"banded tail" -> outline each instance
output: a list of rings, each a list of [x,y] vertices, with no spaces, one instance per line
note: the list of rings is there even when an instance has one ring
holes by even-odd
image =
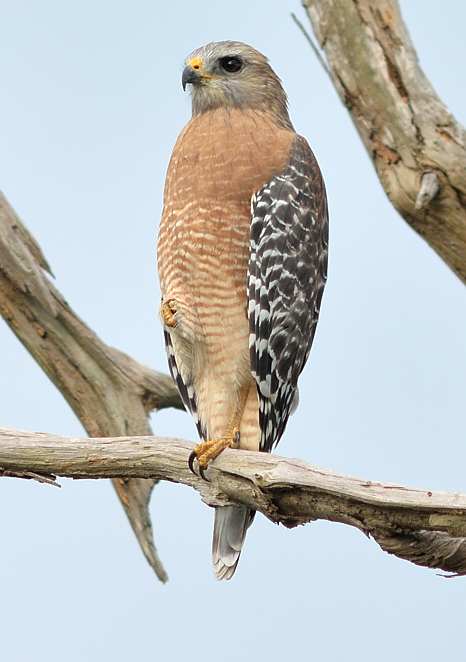
[[[232,578],[236,570],[247,530],[252,522],[256,512],[244,506],[222,506],[215,509],[214,529],[212,547],[212,557],[215,575],[220,580],[228,580]]]

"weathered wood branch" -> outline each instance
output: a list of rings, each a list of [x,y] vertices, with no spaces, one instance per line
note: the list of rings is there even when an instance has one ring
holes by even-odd
[[[434,492],[379,483],[341,475],[294,460],[267,454],[226,450],[208,469],[209,483],[189,472],[187,460],[193,444],[177,439],[158,438],[149,436],[82,439],[4,429],[0,429],[0,470],[20,475],[62,476],[73,478],[156,479],[185,484],[197,490],[208,505],[243,503],[259,511],[272,521],[290,527],[320,519],[343,523],[352,526],[373,537],[385,551],[422,566],[433,567],[457,574],[466,574],[466,495]]]
[[[394,206],[414,230],[423,237],[462,280],[466,283],[466,133],[439,98],[421,68],[396,0],[303,0],[303,5],[311,22],[315,35],[324,51],[335,88],[349,112],[374,165],[384,190]]]
[[[0,192],[0,312],[12,330],[64,396],[90,436],[147,435],[151,433],[148,417],[151,410],[167,407],[182,407],[177,391],[170,377],[153,371],[121,352],[105,344],[76,315],[48,277],[51,270],[39,246]],[[166,576],[154,546],[148,505],[154,481],[150,480],[116,478],[113,483],[145,556],[161,580],[165,581]]]
[[[264,513],[270,520],[290,526],[320,518],[349,524],[374,537],[383,549],[418,564],[461,574],[466,573],[466,495],[437,494],[339,476],[295,461],[262,454],[226,451],[211,468],[212,484],[201,481],[187,471],[186,458],[191,446],[183,441],[151,438],[148,414],[154,408],[182,405],[171,379],[149,370],[126,355],[104,344],[73,312],[47,276],[52,273],[38,245],[0,193],[0,314],[68,401],[90,436],[110,439],[73,439],[4,431],[0,433],[0,476],[18,476],[54,483],[54,474],[75,477],[111,478],[147,559],[162,580],[167,578],[155,550],[147,504],[155,481],[161,479],[184,483],[197,489],[208,504],[242,502]],[[395,0],[305,0],[304,5],[327,59],[328,68],[336,88],[349,111],[374,164],[387,195],[403,217],[429,243],[462,280],[466,280],[466,133],[439,99],[422,72]]]

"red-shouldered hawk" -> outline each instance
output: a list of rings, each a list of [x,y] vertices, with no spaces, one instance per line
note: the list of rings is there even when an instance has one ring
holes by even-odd
[[[193,116],[176,141],[167,174],[158,244],[158,265],[162,296],[161,314],[170,370],[187,409],[193,414],[202,441],[190,456],[190,467],[196,459],[201,473],[225,447],[271,451],[282,435],[297,398],[297,381],[308,357],[316,327],[327,271],[328,218],[325,188],[319,167],[305,139],[295,133],[287,111],[287,98],[280,81],[262,54],[241,42],[217,42],[195,50],[187,59],[182,78],[183,89],[191,83]],[[215,573],[219,579],[230,579],[235,572],[244,538],[255,513],[243,505],[216,508],[212,551]]]

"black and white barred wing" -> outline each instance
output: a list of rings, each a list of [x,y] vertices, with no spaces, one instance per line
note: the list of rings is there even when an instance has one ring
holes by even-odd
[[[325,187],[317,161],[304,138],[296,136],[291,150],[289,164],[280,175],[276,176],[253,196],[251,204],[252,214],[248,279],[248,312],[250,332],[250,360],[252,373],[257,383],[260,405],[261,450],[270,451],[279,440],[285,428],[297,391],[297,380],[307,360],[315,332],[327,271],[328,239],[328,217]]]

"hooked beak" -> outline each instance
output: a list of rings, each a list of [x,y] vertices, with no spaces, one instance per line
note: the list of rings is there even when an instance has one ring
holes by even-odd
[[[187,84],[196,84],[200,80],[201,76],[199,72],[194,69],[188,64],[183,70],[182,79],[182,87],[184,92]]]

